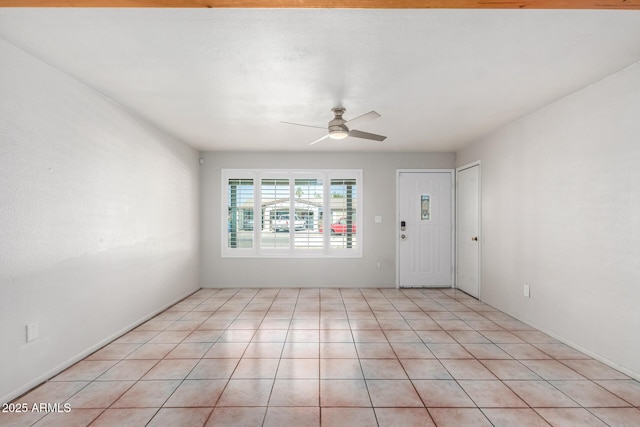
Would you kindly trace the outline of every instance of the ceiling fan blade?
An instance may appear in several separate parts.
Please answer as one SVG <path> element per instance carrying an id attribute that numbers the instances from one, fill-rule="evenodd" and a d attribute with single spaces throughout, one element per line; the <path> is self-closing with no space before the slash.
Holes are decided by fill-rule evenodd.
<path id="1" fill-rule="evenodd" d="M 310 143 L 309 145 L 313 145 L 325 139 L 329 138 L 329 135 L 327 134 L 322 137 Z"/>
<path id="2" fill-rule="evenodd" d="M 378 141 L 384 141 L 387 137 L 385 136 L 369 133 L 356 130 L 350 130 L 349 132 L 349 136 L 352 137 L 367 139 Z"/>
<path id="3" fill-rule="evenodd" d="M 349 130 L 354 130 L 363 124 L 370 121 L 381 117 L 381 115 L 374 111 L 370 111 L 370 112 L 350 120 L 345 123 Z"/>
<path id="4" fill-rule="evenodd" d="M 328 127 L 324 126 L 318 126 L 302 124 L 289 122 L 283 121 L 282 121 L 279 123 L 285 124 L 299 126 L 317 128 L 321 129 L 325 129 Z"/>

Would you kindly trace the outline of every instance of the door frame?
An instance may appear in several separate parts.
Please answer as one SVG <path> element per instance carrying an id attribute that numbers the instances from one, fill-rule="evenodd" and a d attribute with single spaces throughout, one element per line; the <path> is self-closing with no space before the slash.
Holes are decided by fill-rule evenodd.
<path id="1" fill-rule="evenodd" d="M 456 216 L 455 209 L 455 189 L 456 169 L 396 169 L 396 218 L 395 222 L 396 260 L 396 289 L 400 289 L 400 220 L 400 173 L 449 173 L 451 181 L 451 231 L 450 235 L 451 241 L 451 288 L 455 288 L 456 256 L 456 250 L 455 246 L 456 240 L 456 229 L 455 220 Z"/>
<path id="2" fill-rule="evenodd" d="M 482 244 L 483 240 L 482 227 L 482 172 L 481 161 L 477 160 L 466 164 L 456 168 L 456 190 L 457 188 L 457 177 L 459 173 L 469 168 L 477 166 L 478 168 L 478 236 L 479 240 L 478 249 L 478 300 L 481 300 L 482 292 Z M 458 289 L 457 285 L 458 263 L 458 257 L 457 246 L 455 257 L 456 261 L 455 274 L 455 288 Z M 457 235 L 458 225 L 456 220 L 456 237 Z M 456 218 L 457 220 L 457 211 L 456 213 Z"/>

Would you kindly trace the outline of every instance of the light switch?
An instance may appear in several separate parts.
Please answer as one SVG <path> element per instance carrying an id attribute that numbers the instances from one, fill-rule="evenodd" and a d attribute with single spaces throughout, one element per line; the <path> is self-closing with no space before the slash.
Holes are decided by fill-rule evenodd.
<path id="1" fill-rule="evenodd" d="M 382 220 L 382 216 L 375 216 L 374 219 L 374 223 L 378 223 L 378 224 L 383 222 Z"/>

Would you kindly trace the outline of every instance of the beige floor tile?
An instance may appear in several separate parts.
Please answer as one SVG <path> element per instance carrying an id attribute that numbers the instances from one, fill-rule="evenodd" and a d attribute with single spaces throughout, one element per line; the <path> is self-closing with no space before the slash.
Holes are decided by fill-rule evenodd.
<path id="1" fill-rule="evenodd" d="M 358 357 L 361 359 L 386 359 L 384 358 L 396 359 L 397 357 L 389 343 L 354 343 L 357 350 Z"/>
<path id="2" fill-rule="evenodd" d="M 229 342 L 248 343 L 252 341 L 254 334 L 255 336 L 256 329 L 228 329 L 222 333 L 217 342 Z"/>
<path id="3" fill-rule="evenodd" d="M 275 330 L 267 329 L 258 329 L 254 335 L 251 342 L 270 342 L 281 343 L 286 339 L 287 335 L 287 330 L 279 329 Z"/>
<path id="4" fill-rule="evenodd" d="M 185 380 L 178 387 L 164 405 L 166 407 L 214 407 L 227 383 L 227 380 Z"/>
<path id="5" fill-rule="evenodd" d="M 283 341 L 279 343 L 251 343 L 247 346 L 245 351 L 243 355 L 244 358 L 280 358 L 283 350 L 284 345 Z"/>
<path id="6" fill-rule="evenodd" d="M 166 359 L 160 361 L 141 378 L 144 380 L 172 380 L 185 379 L 190 372 L 191 372 L 198 362 L 198 359 Z"/>
<path id="7" fill-rule="evenodd" d="M 619 397 L 635 406 L 640 407 L 640 382 L 635 380 L 599 380 L 595 382 L 606 389 Z"/>
<path id="8" fill-rule="evenodd" d="M 280 359 L 250 359 L 243 358 L 239 362 L 232 375 L 232 379 L 262 379 L 275 378 L 275 377 Z"/>
<path id="9" fill-rule="evenodd" d="M 319 379 L 319 371 L 320 359 L 286 359 L 282 358 L 277 370 L 277 379 Z"/>
<path id="10" fill-rule="evenodd" d="M 400 343 L 394 342 L 396 343 L 390 343 L 394 352 L 399 359 L 434 359 L 435 357 L 427 347 L 424 343 L 420 342 Z"/>
<path id="11" fill-rule="evenodd" d="M 340 342 L 336 343 L 332 342 L 326 343 L 320 343 L 320 358 L 357 358 L 358 356 L 355 345 L 352 343 L 346 343 Z"/>
<path id="12" fill-rule="evenodd" d="M 392 343 L 422 343 L 422 341 L 418 335 L 414 331 L 408 330 L 385 330 L 385 334 L 387 338 L 388 342 Z"/>
<path id="13" fill-rule="evenodd" d="M 614 369 L 594 359 L 579 359 L 577 360 L 563 360 L 562 363 L 563 363 L 572 369 L 576 371 L 585 377 L 592 380 L 623 380 L 630 379 L 629 377 Z"/>
<path id="14" fill-rule="evenodd" d="M 0 427 L 29 427 L 31 426 L 40 419 L 47 415 L 46 413 L 37 412 L 29 410 L 28 412 L 0 412 Z M 27 407 L 31 408 L 31 404 Z"/>
<path id="15" fill-rule="evenodd" d="M 548 380 L 584 380 L 587 379 L 577 372 L 560 362 L 555 360 L 522 360 L 521 363 L 530 369 L 543 379 Z"/>
<path id="16" fill-rule="evenodd" d="M 125 359 L 140 360 L 144 360 L 148 359 L 157 360 L 163 359 L 167 354 L 175 348 L 177 344 L 157 343 L 146 343 L 128 355 Z"/>
<path id="17" fill-rule="evenodd" d="M 33 427 L 80 427 L 87 426 L 100 415 L 104 411 L 101 409 L 73 409 L 68 412 L 53 412 L 48 414 L 35 423 Z"/>
<path id="18" fill-rule="evenodd" d="M 426 345 L 432 353 L 439 359 L 473 359 L 474 357 L 468 352 L 460 344 L 448 343 L 430 343 Z"/>
<path id="19" fill-rule="evenodd" d="M 367 385 L 372 403 L 374 407 L 424 407 L 424 405 L 414 388 L 413 384 L 408 380 L 366 380 Z"/>
<path id="20" fill-rule="evenodd" d="M 359 359 L 320 359 L 320 379 L 363 379 L 363 374 Z"/>
<path id="21" fill-rule="evenodd" d="M 365 381 L 353 379 L 351 380 L 320 380 L 320 406 L 325 407 L 367 407 L 371 406 L 371 402 Z"/>
<path id="22" fill-rule="evenodd" d="M 406 379 L 408 378 L 402 365 L 397 359 L 361 359 L 360 360 L 365 379 Z"/>
<path id="23" fill-rule="evenodd" d="M 115 426 L 122 427 L 141 427 L 146 426 L 149 421 L 156 414 L 158 410 L 157 408 L 137 408 L 117 409 L 111 408 L 103 412 L 91 425 L 91 427 L 111 427 Z"/>
<path id="24" fill-rule="evenodd" d="M 492 372 L 495 376 L 501 380 L 538 380 L 542 379 L 526 366 L 519 361 L 515 360 L 481 360 L 480 362 Z"/>
<path id="25" fill-rule="evenodd" d="M 514 409 L 495 408 L 491 409 L 483 409 L 482 411 L 484 414 L 490 421 L 494 427 L 511 427 L 515 426 L 522 427 L 549 427 L 549 424 L 539 415 L 533 409 Z"/>
<path id="26" fill-rule="evenodd" d="M 551 384 L 545 381 L 505 381 L 505 384 L 530 406 L 534 408 L 565 407 L 578 407 L 579 405 L 574 401 L 551 385 Z"/>
<path id="27" fill-rule="evenodd" d="M 289 342 L 284 344 L 284 346 L 282 354 L 282 358 L 306 358 L 319 359 L 319 350 L 320 346 L 319 343 Z"/>
<path id="28" fill-rule="evenodd" d="M 444 359 L 440 361 L 454 379 L 463 380 L 491 380 L 497 378 L 488 369 L 477 360 L 461 359 Z"/>
<path id="29" fill-rule="evenodd" d="M 489 340 L 481 334 L 476 331 L 472 330 L 451 330 L 447 332 L 459 343 L 462 344 L 490 344 Z"/>
<path id="30" fill-rule="evenodd" d="M 206 424 L 206 427 L 262 427 L 267 407 L 216 407 L 213 411 Z"/>
<path id="31" fill-rule="evenodd" d="M 477 359 L 497 360 L 502 359 L 514 359 L 505 352 L 499 347 L 495 344 L 487 343 L 489 344 L 475 344 L 462 344 L 465 349 L 470 353 Z"/>
<path id="32" fill-rule="evenodd" d="M 538 344 L 533 344 L 534 346 L 555 359 L 588 359 L 590 357 L 564 344 L 560 343 L 536 343 Z"/>
<path id="33" fill-rule="evenodd" d="M 452 379 L 450 374 L 440 361 L 436 360 L 412 359 L 402 359 L 401 362 L 408 376 L 411 380 L 428 379 Z"/>
<path id="34" fill-rule="evenodd" d="M 276 379 L 273 388 L 269 402 L 269 406 L 319 406 L 319 380 L 311 379 Z"/>
<path id="35" fill-rule="evenodd" d="M 96 379 L 99 381 L 133 380 L 138 380 L 141 378 L 160 361 L 156 360 L 150 359 L 148 360 L 122 360 Z"/>
<path id="36" fill-rule="evenodd" d="M 438 427 L 492 427 L 492 425 L 483 413 L 479 409 L 471 408 L 428 408 L 430 414 Z"/>
<path id="37" fill-rule="evenodd" d="M 321 408 L 321 427 L 342 427 L 346 426 L 353 427 L 369 427 L 377 425 L 375 414 L 372 408 Z"/>
<path id="38" fill-rule="evenodd" d="M 143 344 L 135 343 L 111 343 L 90 355 L 84 360 L 121 360 L 141 346 Z"/>
<path id="39" fill-rule="evenodd" d="M 516 335 L 508 331 L 500 330 L 492 330 L 484 331 L 479 332 L 492 342 L 496 344 L 501 344 L 514 343 L 512 344 L 520 343 L 524 343 L 524 341 Z"/>
<path id="40" fill-rule="evenodd" d="M 70 381 L 66 382 L 50 381 L 39 386 L 25 395 L 18 398 L 16 401 L 22 404 L 26 404 L 30 409 L 33 404 L 38 404 L 43 402 L 52 403 L 62 403 L 82 389 L 86 387 L 91 382 L 79 381 Z M 0 417 L 7 412 L 0 412 Z"/>
<path id="41" fill-rule="evenodd" d="M 165 358 L 170 359 L 199 359 L 203 357 L 208 351 L 212 347 L 212 343 L 181 343 L 176 346 Z"/>
<path id="42" fill-rule="evenodd" d="M 320 427 L 320 408 L 316 407 L 269 407 L 267 411 L 263 427 L 281 427 L 285 426 L 306 427 Z"/>
<path id="43" fill-rule="evenodd" d="M 232 379 L 228 383 L 219 400 L 216 406 L 267 406 L 274 380 L 270 379 L 250 379 L 236 380 Z"/>
<path id="44" fill-rule="evenodd" d="M 581 408 L 536 408 L 535 410 L 546 420 L 553 426 L 564 427 L 606 427 L 606 424 L 585 409 Z"/>
<path id="45" fill-rule="evenodd" d="M 386 343 L 388 342 L 387 337 L 382 330 L 353 330 L 353 340 L 358 343 L 363 342 L 381 342 Z"/>
<path id="46" fill-rule="evenodd" d="M 70 404 L 72 409 L 79 408 L 107 408 L 133 385 L 135 381 L 117 381 L 99 382 L 95 381 L 88 385 L 65 402 Z"/>
<path id="47" fill-rule="evenodd" d="M 460 380 L 459 383 L 464 390 L 480 408 L 501 408 L 526 407 L 527 405 L 501 381 L 485 380 Z"/>
<path id="48" fill-rule="evenodd" d="M 185 426 L 193 427 L 200 427 L 204 425 L 212 411 L 212 408 L 161 408 L 147 425 L 147 427 Z"/>
<path id="49" fill-rule="evenodd" d="M 453 337 L 446 332 L 441 330 L 421 330 L 415 332 L 427 346 L 428 348 L 430 344 L 457 344 Z"/>
<path id="50" fill-rule="evenodd" d="M 117 363 L 115 360 L 101 361 L 95 361 L 83 360 L 72 366 L 50 380 L 51 381 L 93 381 Z"/>
<path id="51" fill-rule="evenodd" d="M 630 406 L 630 404 L 624 401 L 597 384 L 590 381 L 550 381 L 554 386 L 582 406 L 590 408 L 595 407 L 621 407 Z"/>
<path id="52" fill-rule="evenodd" d="M 412 380 L 414 385 L 426 407 L 430 408 L 441 407 L 476 407 L 476 405 L 459 385 L 455 380 Z"/>
<path id="53" fill-rule="evenodd" d="M 158 408 L 162 406 L 180 384 L 180 380 L 168 380 L 166 381 L 139 381 L 130 388 L 111 406 L 114 408 L 134 408 L 153 407 Z"/>
<path id="54" fill-rule="evenodd" d="M 217 359 L 201 359 L 189 374 L 186 379 L 193 379 L 191 380 L 202 379 L 229 379 L 238 365 L 239 359 L 223 358 Z"/>
<path id="55" fill-rule="evenodd" d="M 435 427 L 435 426 L 428 412 L 425 408 L 375 408 L 375 412 L 378 422 L 379 427 Z"/>
<path id="56" fill-rule="evenodd" d="M 636 408 L 593 408 L 589 410 L 599 418 L 612 427 L 627 427 L 640 426 L 640 409 Z"/>
<path id="57" fill-rule="evenodd" d="M 290 329 L 286 335 L 286 343 L 318 343 L 320 340 L 320 331 L 317 329 Z"/>
<path id="58" fill-rule="evenodd" d="M 203 357 L 206 358 L 231 358 L 238 359 L 243 356 L 249 344 L 250 343 L 225 343 L 218 342 L 213 345 Z"/>
<path id="59" fill-rule="evenodd" d="M 344 329 L 330 329 L 322 330 L 321 328 L 319 337 L 321 343 L 350 343 L 354 342 L 352 332 L 350 329 L 342 330 Z"/>
<path id="60" fill-rule="evenodd" d="M 156 335 L 147 342 L 157 344 L 161 343 L 164 344 L 178 344 L 182 342 L 186 338 L 190 335 L 191 331 L 177 330 L 170 331 L 166 330 L 156 334 Z"/>

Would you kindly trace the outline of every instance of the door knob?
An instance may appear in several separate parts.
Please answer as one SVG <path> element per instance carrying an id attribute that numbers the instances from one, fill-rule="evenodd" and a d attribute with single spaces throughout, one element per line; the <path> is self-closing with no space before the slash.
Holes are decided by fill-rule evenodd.
<path id="1" fill-rule="evenodd" d="M 475 236 L 470 239 L 473 241 L 478 241 L 478 237 L 476 236 Z"/>
<path id="2" fill-rule="evenodd" d="M 404 240 L 406 239 L 406 235 L 405 234 L 401 234 L 400 237 L 403 241 Z"/>

